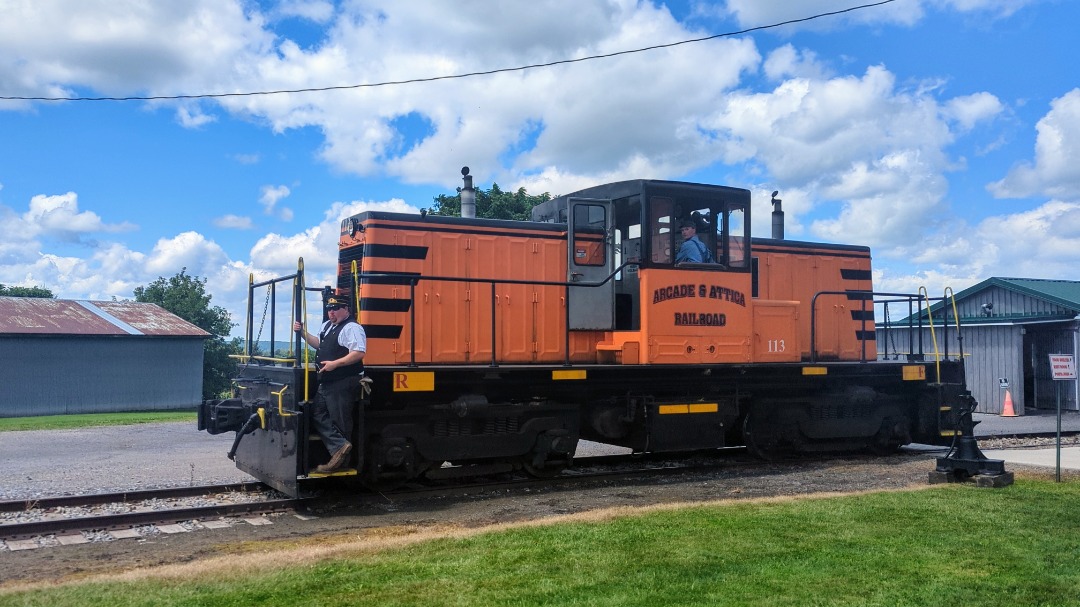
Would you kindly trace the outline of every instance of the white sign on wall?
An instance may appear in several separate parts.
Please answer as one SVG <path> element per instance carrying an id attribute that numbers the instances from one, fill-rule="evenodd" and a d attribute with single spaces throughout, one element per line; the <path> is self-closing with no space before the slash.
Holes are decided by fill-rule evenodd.
<path id="1" fill-rule="evenodd" d="M 1050 354 L 1049 357 L 1053 380 L 1068 380 L 1077 379 L 1077 375 L 1075 363 L 1073 355 L 1057 354 Z"/>

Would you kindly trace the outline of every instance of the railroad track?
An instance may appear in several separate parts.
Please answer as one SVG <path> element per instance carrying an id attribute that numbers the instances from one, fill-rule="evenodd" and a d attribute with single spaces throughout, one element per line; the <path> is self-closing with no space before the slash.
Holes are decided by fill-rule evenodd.
<path id="1" fill-rule="evenodd" d="M 156 499 L 172 499 L 203 496 L 213 494 L 235 492 L 268 491 L 268 487 L 256 481 L 248 483 L 225 484 L 185 487 L 154 489 L 62 496 L 55 496 L 14 500 L 0 501 L 0 512 L 17 512 L 33 509 L 50 509 L 68 507 L 86 507 L 119 502 L 142 501 Z"/>
<path id="2" fill-rule="evenodd" d="M 379 493 L 329 494 L 320 497 L 299 499 L 266 497 L 241 502 L 191 506 L 167 504 L 163 502 L 193 498 L 212 500 L 217 496 L 254 493 L 270 496 L 275 493 L 260 483 L 250 483 L 54 497 L 0 502 L 0 539 L 6 542 L 53 536 L 73 537 L 80 534 L 108 533 L 147 525 L 162 526 L 227 517 L 250 516 L 334 506 L 359 507 L 389 502 L 440 498 L 445 499 L 487 493 L 564 486 L 590 481 L 611 481 L 694 472 L 723 465 L 737 449 L 719 453 L 711 458 L 698 454 L 688 461 L 654 456 L 615 455 L 580 458 L 578 466 L 558 476 L 541 479 L 530 477 L 503 475 L 423 483 L 417 482 Z M 102 507 L 112 511 L 88 512 Z"/>
<path id="3" fill-rule="evenodd" d="M 230 501 L 221 496 L 240 494 L 269 493 L 267 488 L 258 483 L 239 484 L 108 493 L 0 502 L 0 530 L 0 539 L 8 542 L 43 536 L 74 536 L 83 532 L 99 531 L 112 532 L 147 525 L 169 525 L 187 521 L 245 515 L 265 514 L 296 509 L 304 500 L 257 497 L 248 500 Z M 214 503 L 191 506 L 169 502 L 197 497 Z"/>
<path id="4" fill-rule="evenodd" d="M 1046 432 L 1010 433 L 999 433 L 977 437 L 978 440 L 995 439 L 1016 439 L 1020 440 L 1027 439 L 1055 439 L 1058 435 L 1057 431 L 1050 431 Z M 1070 438 L 1080 436 L 1080 431 L 1062 430 L 1060 434 L 1062 438 Z"/>
<path id="5" fill-rule="evenodd" d="M 755 470 L 778 462 L 763 462 L 746 457 L 742 447 L 689 454 L 603 455 L 575 459 L 575 467 L 557 476 L 542 479 L 504 474 L 485 477 L 411 483 L 388 491 L 327 495 L 316 498 L 297 499 L 273 497 L 276 493 L 259 482 L 55 497 L 26 500 L 0 501 L 0 540 L 7 541 L 105 531 L 109 532 L 150 525 L 160 526 L 231 517 L 252 516 L 325 507 L 361 507 L 391 502 L 430 499 L 449 499 L 480 494 L 567 486 L 587 482 L 615 482 L 632 479 L 707 471 L 736 464 L 740 473 L 753 474 Z M 169 501 L 240 494 L 261 494 L 265 496 L 244 501 L 192 506 L 161 504 Z M 979 438 L 1046 439 L 1056 433 L 1034 433 Z M 110 505 L 122 512 L 82 513 L 78 511 Z M 1080 432 L 1063 432 L 1062 436 L 1077 436 Z"/>

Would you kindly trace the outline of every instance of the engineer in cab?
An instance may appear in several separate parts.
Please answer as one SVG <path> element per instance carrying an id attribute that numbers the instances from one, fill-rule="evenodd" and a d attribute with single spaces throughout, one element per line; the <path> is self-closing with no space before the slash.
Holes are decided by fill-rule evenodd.
<path id="1" fill-rule="evenodd" d="M 697 228 L 695 224 L 692 220 L 683 220 L 680 225 L 680 231 L 683 241 L 678 250 L 675 261 L 676 264 L 684 262 L 699 263 L 713 263 L 714 259 L 708 247 L 701 241 L 697 235 Z"/>

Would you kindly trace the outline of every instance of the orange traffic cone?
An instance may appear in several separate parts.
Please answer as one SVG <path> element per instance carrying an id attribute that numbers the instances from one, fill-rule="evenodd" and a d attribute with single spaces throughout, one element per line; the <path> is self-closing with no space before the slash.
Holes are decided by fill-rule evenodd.
<path id="1" fill-rule="evenodd" d="M 1003 410 L 1001 414 L 1002 417 L 1015 417 L 1019 416 L 1015 413 L 1013 402 L 1009 390 L 1006 390 L 1004 400 Z"/>

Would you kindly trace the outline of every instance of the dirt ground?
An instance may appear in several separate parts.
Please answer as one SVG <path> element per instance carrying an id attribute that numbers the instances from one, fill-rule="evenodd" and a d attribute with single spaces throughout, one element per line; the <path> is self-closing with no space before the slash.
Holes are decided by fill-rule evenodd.
<path id="1" fill-rule="evenodd" d="M 364 537 L 390 533 L 417 533 L 428 532 L 443 533 L 617 507 L 644 507 L 660 504 L 707 501 L 919 488 L 928 486 L 928 475 L 935 465 L 935 453 L 907 453 L 886 457 L 842 457 L 754 465 L 722 464 L 714 470 L 661 477 L 645 477 L 629 481 L 592 481 L 554 488 L 501 491 L 490 494 L 407 501 L 387 499 L 384 503 L 359 507 L 337 507 L 329 511 L 308 513 L 303 519 L 290 512 L 266 517 L 272 524 L 254 525 L 235 518 L 225 528 L 198 528 L 188 533 L 156 534 L 140 539 L 129 539 L 8 552 L 1 555 L 0 588 L 31 582 L 60 581 L 193 561 L 239 552 L 263 552 L 310 543 L 330 543 L 343 536 Z"/>

